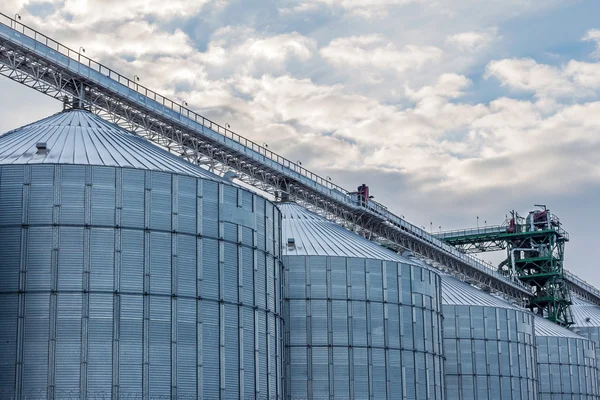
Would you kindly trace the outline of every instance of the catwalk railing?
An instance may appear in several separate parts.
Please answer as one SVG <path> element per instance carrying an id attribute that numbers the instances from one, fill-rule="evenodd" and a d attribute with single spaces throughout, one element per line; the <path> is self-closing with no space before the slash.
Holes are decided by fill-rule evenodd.
<path id="1" fill-rule="evenodd" d="M 271 193 L 280 191 L 288 193 L 291 199 L 319 211 L 331 219 L 348 227 L 359 228 L 373 238 L 396 243 L 399 250 L 407 249 L 443 264 L 448 268 L 456 270 L 465 278 L 511 297 L 525 299 L 531 296 L 529 288 L 513 278 L 500 274 L 483 261 L 463 253 L 420 228 L 391 213 L 385 206 L 373 201 L 364 204 L 352 193 L 328 180 L 196 113 L 181 104 L 166 98 L 130 79 L 20 23 L 0 13 L 0 74 L 55 98 L 74 104 L 83 104 L 92 111 L 107 117 L 198 164 L 208 164 L 222 173 L 233 170 L 243 182 Z M 569 280 L 586 299 L 600 305 L 600 293 L 578 279 Z"/>
<path id="2" fill-rule="evenodd" d="M 494 234 L 499 234 L 507 232 L 507 226 L 503 225 L 491 225 L 493 226 L 488 226 L 472 228 L 455 230 L 443 231 L 439 233 L 435 233 L 434 236 L 439 239 L 448 239 L 456 237 L 472 236 L 476 236 Z"/>

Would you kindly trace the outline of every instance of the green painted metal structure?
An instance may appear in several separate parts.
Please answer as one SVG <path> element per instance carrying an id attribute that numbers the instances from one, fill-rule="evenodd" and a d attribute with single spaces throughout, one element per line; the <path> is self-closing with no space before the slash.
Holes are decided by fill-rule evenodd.
<path id="1" fill-rule="evenodd" d="M 480 228 L 443 232 L 435 236 L 467 253 L 473 253 L 502 250 L 506 249 L 507 257 L 498 267 L 499 271 L 505 274 L 514 276 L 532 287 L 535 296 L 530 300 L 529 307 L 532 311 L 560 325 L 568 327 L 573 323 L 570 305 L 572 304 L 568 285 L 564 277 L 564 247 L 570 236 L 562 227 L 559 219 L 544 206 L 539 206 L 539 210 L 529 212 L 525 218 L 514 211 L 504 224 Z"/>

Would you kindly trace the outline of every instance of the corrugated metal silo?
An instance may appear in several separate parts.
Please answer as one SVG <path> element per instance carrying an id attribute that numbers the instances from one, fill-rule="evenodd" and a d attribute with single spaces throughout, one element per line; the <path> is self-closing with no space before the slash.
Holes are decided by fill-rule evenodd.
<path id="1" fill-rule="evenodd" d="M 85 111 L 77 110 L 58 114 L 0 137 L 0 335 L 0 390 L 19 398 L 34 396 L 38 398 L 194 398 L 217 399 L 282 397 L 282 345 L 280 309 L 280 213 L 273 204 L 246 190 L 234 186 Z"/>
<path id="2" fill-rule="evenodd" d="M 354 234 L 297 205 L 288 203 L 279 205 L 282 212 L 282 239 L 284 243 L 283 257 L 286 283 L 284 300 L 286 327 L 285 331 L 287 356 L 286 367 L 287 397 L 293 399 L 444 399 L 443 384 L 443 365 L 441 335 L 441 285 L 439 275 L 434 272 Z"/>
<path id="3" fill-rule="evenodd" d="M 571 328 L 574 332 L 594 342 L 596 351 L 596 360 L 600 371 L 600 307 L 592 304 L 573 296 L 572 298 L 573 304 L 571 307 L 574 324 Z"/>
<path id="4" fill-rule="evenodd" d="M 534 316 L 528 312 L 447 275 L 442 275 L 443 312 L 444 316 L 443 328 L 447 398 L 453 400 L 506 399 L 537 400 L 537 368 L 535 356 Z"/>
<path id="5" fill-rule="evenodd" d="M 539 384 L 540 398 L 544 400 L 595 400 L 599 399 L 598 376 L 595 348 L 593 341 L 584 338 L 571 331 L 541 317 L 536 317 L 535 322 L 536 339 L 539 369 Z"/>

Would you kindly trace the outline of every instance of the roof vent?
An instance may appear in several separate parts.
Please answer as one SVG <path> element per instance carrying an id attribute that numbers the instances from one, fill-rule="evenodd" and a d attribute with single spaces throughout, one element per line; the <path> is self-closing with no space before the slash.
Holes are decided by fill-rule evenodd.
<path id="1" fill-rule="evenodd" d="M 404 257 L 411 258 L 416 258 L 413 252 L 412 252 L 408 250 L 404 251 L 401 255 Z"/>
<path id="2" fill-rule="evenodd" d="M 37 150 L 37 154 L 42 154 L 47 153 L 48 150 L 46 142 L 37 142 L 36 145 Z"/>
<path id="3" fill-rule="evenodd" d="M 295 250 L 296 246 L 295 245 L 295 239 L 293 238 L 288 238 L 287 241 L 288 250 Z"/>
<path id="4" fill-rule="evenodd" d="M 591 318 L 590 317 L 586 317 L 585 320 L 586 322 L 590 322 L 591 320 Z"/>
<path id="5" fill-rule="evenodd" d="M 238 178 L 238 176 L 235 172 L 231 171 L 227 171 L 223 176 L 223 179 L 230 182 L 233 182 L 233 179 Z"/>

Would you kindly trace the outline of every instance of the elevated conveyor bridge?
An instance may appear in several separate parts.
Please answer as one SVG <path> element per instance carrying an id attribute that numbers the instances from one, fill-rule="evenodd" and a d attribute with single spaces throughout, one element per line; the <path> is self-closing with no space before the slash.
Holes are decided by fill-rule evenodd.
<path id="1" fill-rule="evenodd" d="M 483 262 L 461 251 L 392 213 L 379 203 L 369 201 L 367 205 L 358 201 L 352 193 L 293 162 L 253 142 L 167 98 L 57 42 L 5 15 L 0 13 L 0 74 L 33 89 L 64 102 L 67 107 L 83 107 L 117 124 L 146 138 L 192 162 L 221 174 L 232 171 L 241 182 L 278 197 L 284 196 L 348 228 L 401 252 L 407 250 L 480 286 L 520 301 L 528 301 L 532 296 L 531 289 L 516 279 L 502 275 Z M 573 275 L 568 275 L 571 288 L 587 300 L 600 305 L 600 292 Z"/>
<path id="2" fill-rule="evenodd" d="M 484 252 L 507 249 L 507 259 L 499 265 L 499 270 L 507 275 L 515 276 L 525 284 L 531 287 L 534 294 L 529 303 L 530 309 L 554 322 L 567 327 L 573 323 L 570 307 L 572 303 L 569 288 L 563 267 L 565 243 L 569 241 L 569 235 L 563 228 L 557 216 L 553 214 L 544 206 L 537 206 L 543 210 L 531 211 L 526 219 L 512 210 L 511 217 L 502 225 L 442 232 L 435 236 L 467 253 Z"/>
<path id="3" fill-rule="evenodd" d="M 437 238 L 460 249 L 463 252 L 469 254 L 506 249 L 507 225 L 496 225 L 490 226 L 442 232 L 434 235 Z"/>

